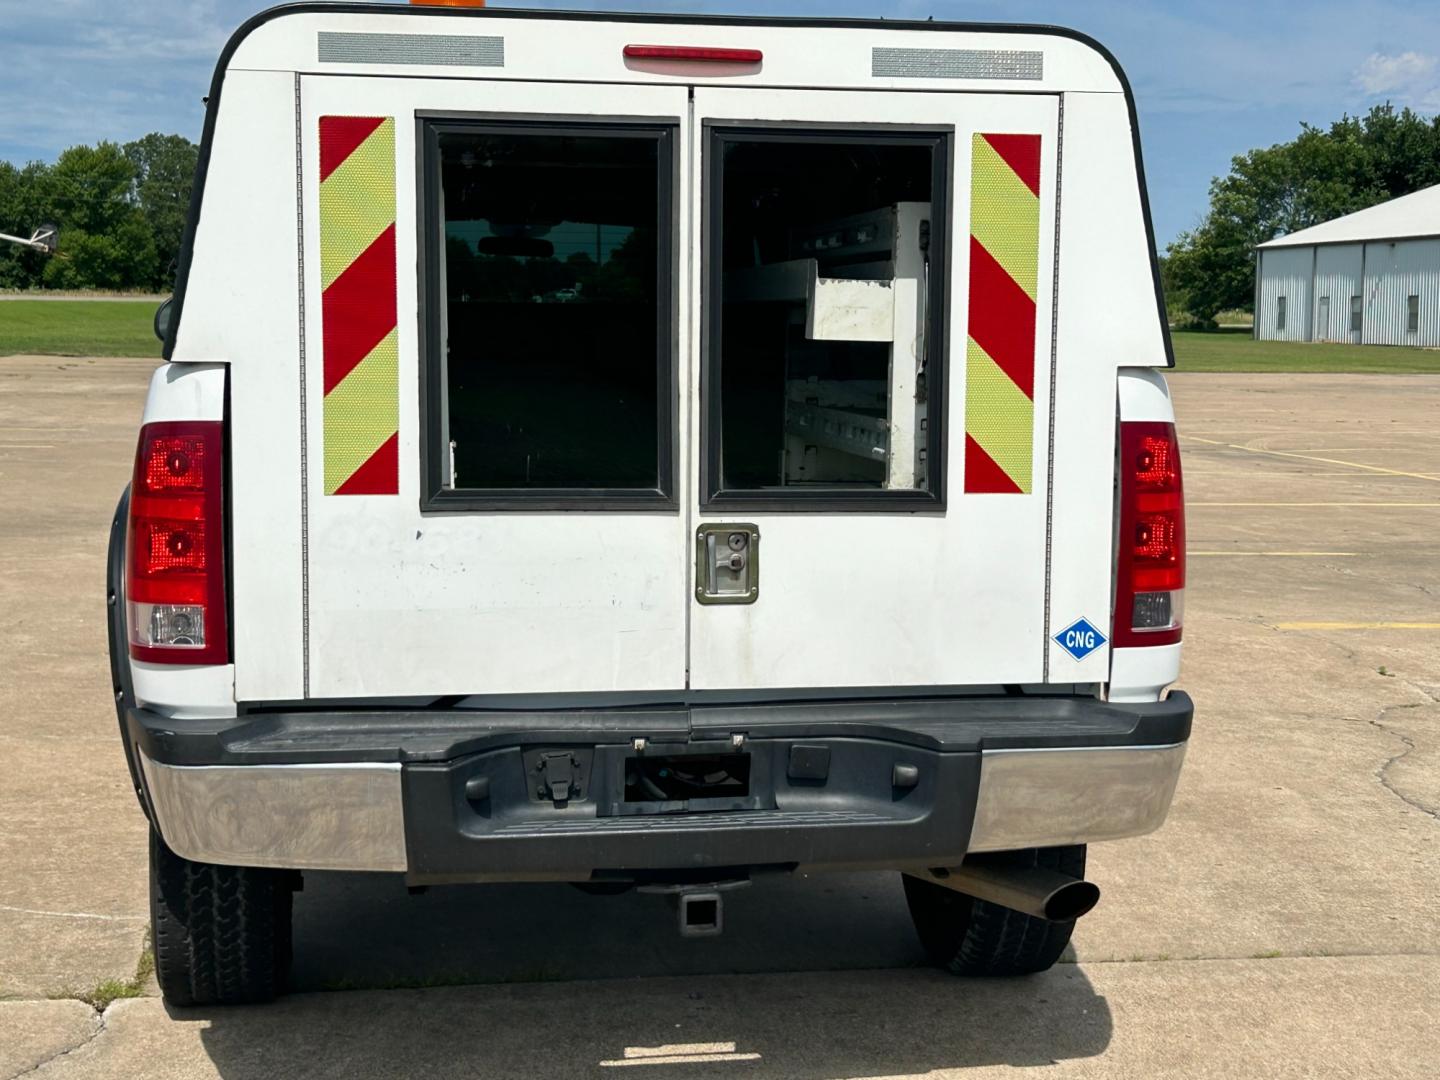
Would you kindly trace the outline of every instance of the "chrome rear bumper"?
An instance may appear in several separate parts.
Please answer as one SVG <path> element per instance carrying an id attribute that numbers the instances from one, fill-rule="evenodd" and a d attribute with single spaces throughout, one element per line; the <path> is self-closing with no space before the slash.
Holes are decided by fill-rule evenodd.
<path id="1" fill-rule="evenodd" d="M 1084 843 L 1141 835 L 1159 827 L 1166 817 L 1182 765 L 1186 743 L 1162 745 L 1002 749 L 946 757 L 978 759 L 978 771 L 941 772 L 958 790 L 943 792 L 922 817 L 886 817 L 876 814 L 767 811 L 649 817 L 590 818 L 587 827 L 548 834 L 543 823 L 530 830 L 496 824 L 494 836 L 469 836 L 487 824 L 467 819 L 462 825 L 431 809 L 437 804 L 407 797 L 400 763 L 344 762 L 321 764 L 169 765 L 139 754 L 155 822 L 169 848 L 193 861 L 250 866 L 330 870 L 415 871 L 406 837 L 442 830 L 490 841 L 487 852 L 497 856 L 509 845 L 538 845 L 554 852 L 554 875 L 530 870 L 547 860 L 497 858 L 493 875 L 472 861 L 449 876 L 427 864 L 426 876 L 520 880 L 640 865 L 669 865 L 663 858 L 684 858 L 676 866 L 694 866 L 710 835 L 725 839 L 723 861 L 748 858 L 756 864 L 794 861 L 793 852 L 827 852 L 806 867 L 877 865 L 873 853 L 847 861 L 845 830 L 851 830 L 859 848 L 862 831 L 898 827 L 894 869 L 923 863 L 927 856 Z M 974 815 L 968 838 L 946 836 L 937 848 L 935 832 L 941 804 L 957 824 Z M 668 854 L 635 861 L 646 841 Z M 655 827 L 648 837 L 640 827 L 648 821 Z"/>

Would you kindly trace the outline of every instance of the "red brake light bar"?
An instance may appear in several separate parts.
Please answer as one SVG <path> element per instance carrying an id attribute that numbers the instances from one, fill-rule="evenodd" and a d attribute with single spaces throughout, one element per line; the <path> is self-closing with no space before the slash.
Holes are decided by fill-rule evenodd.
<path id="1" fill-rule="evenodd" d="M 760 64 L 763 59 L 762 51 L 754 49 L 631 44 L 624 47 L 624 57 L 631 59 L 654 59 L 687 61 L 707 63 L 747 64 Z"/>

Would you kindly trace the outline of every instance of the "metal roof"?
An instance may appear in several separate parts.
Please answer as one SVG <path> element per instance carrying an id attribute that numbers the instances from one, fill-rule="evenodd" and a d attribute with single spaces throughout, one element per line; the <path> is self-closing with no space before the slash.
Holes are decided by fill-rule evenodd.
<path id="1" fill-rule="evenodd" d="M 1261 249 L 1317 244 L 1399 239 L 1440 235 L 1440 185 L 1436 185 L 1257 245 Z"/>

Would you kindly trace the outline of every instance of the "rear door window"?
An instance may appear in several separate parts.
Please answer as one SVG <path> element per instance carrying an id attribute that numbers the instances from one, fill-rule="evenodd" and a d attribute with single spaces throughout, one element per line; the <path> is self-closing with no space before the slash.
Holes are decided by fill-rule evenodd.
<path id="1" fill-rule="evenodd" d="M 426 496 L 431 507 L 540 507 L 544 505 L 652 506 L 669 502 L 673 493 L 672 340 L 672 128 L 662 126 L 544 125 L 437 122 L 426 127 Z"/>
<path id="2" fill-rule="evenodd" d="M 803 510 L 827 501 L 861 508 L 893 506 L 898 500 L 936 506 L 941 496 L 944 259 L 949 135 L 943 132 L 750 129 L 714 126 L 707 137 L 708 185 L 704 467 L 702 498 L 707 505 L 755 504 Z"/>

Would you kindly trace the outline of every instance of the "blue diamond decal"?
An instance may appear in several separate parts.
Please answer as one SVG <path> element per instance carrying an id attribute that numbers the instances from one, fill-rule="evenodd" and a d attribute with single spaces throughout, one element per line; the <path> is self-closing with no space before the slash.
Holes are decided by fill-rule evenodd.
<path id="1" fill-rule="evenodd" d="M 1054 639 L 1065 651 L 1078 661 L 1106 644 L 1107 638 L 1086 619 L 1081 618 L 1057 634 Z"/>

